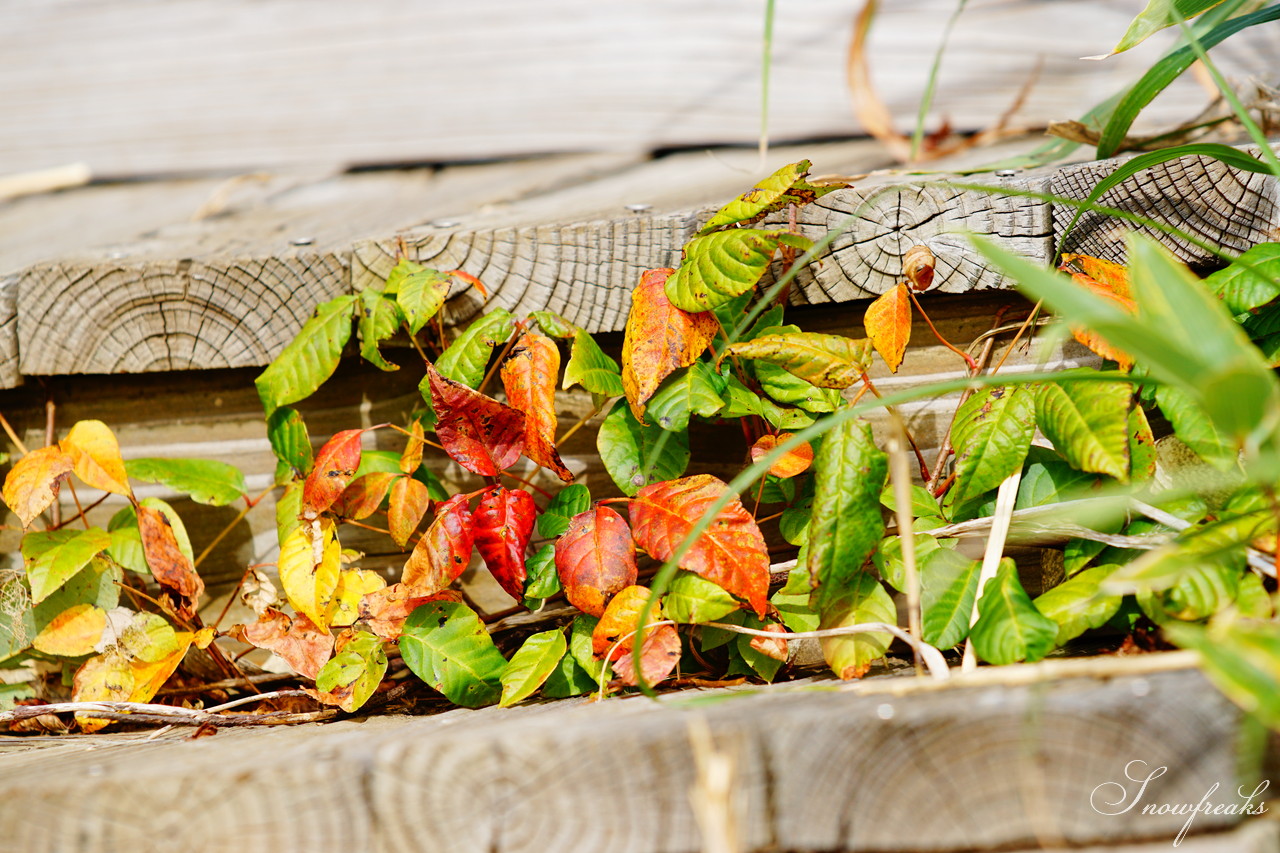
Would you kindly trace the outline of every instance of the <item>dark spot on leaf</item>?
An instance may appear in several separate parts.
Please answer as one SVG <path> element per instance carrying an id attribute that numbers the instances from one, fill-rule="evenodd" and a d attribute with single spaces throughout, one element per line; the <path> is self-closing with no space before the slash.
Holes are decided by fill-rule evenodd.
<path id="1" fill-rule="evenodd" d="M 438 620 L 438 627 L 444 627 L 448 620 L 446 616 L 441 616 Z"/>

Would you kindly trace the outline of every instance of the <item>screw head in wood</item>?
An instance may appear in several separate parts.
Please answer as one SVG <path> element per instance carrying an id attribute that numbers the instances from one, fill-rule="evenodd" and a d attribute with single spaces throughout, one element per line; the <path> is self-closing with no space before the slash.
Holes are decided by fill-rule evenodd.
<path id="1" fill-rule="evenodd" d="M 995 176 L 1004 178 L 1013 177 L 1018 173 L 1018 170 L 1008 169 L 998 170 L 995 172 Z"/>
<path id="2" fill-rule="evenodd" d="M 310 245 L 314 242 L 314 238 L 310 237 L 298 237 L 290 240 L 291 245 L 298 246 L 306 246 Z"/>
<path id="3" fill-rule="evenodd" d="M 439 228 L 452 228 L 460 224 L 457 220 L 443 219 L 433 221 L 430 223 L 432 227 Z"/>
<path id="4" fill-rule="evenodd" d="M 625 209 L 632 212 L 638 213 L 647 211 L 651 209 L 652 205 L 640 203 L 630 204 L 625 205 Z"/>

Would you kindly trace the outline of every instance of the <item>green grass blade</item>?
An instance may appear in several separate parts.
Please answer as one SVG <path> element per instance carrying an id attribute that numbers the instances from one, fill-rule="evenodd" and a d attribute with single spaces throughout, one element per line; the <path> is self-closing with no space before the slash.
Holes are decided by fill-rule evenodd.
<path id="1" fill-rule="evenodd" d="M 922 96 L 911 141 L 910 158 L 914 161 L 919 155 L 924 133 L 924 125 L 934 97 L 943 57 L 953 29 L 959 17 L 966 7 L 968 0 L 958 0 L 957 6 L 945 25 L 941 40 L 935 53 L 924 92 Z"/>

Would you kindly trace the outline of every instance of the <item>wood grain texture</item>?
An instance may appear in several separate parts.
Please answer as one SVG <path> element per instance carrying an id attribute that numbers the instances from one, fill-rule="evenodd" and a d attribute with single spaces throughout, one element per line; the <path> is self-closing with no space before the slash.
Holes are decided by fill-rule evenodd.
<path id="1" fill-rule="evenodd" d="M 1215 782 L 1226 792 L 1212 802 L 1232 802 L 1237 785 L 1255 785 L 1261 756 L 1239 751 L 1240 713 L 1191 669 L 1102 679 L 1079 677 L 1019 686 L 979 686 L 860 695 L 861 688 L 909 683 L 907 677 L 873 680 L 852 690 L 761 689 L 729 701 L 671 695 L 658 705 L 639 698 L 592 704 L 569 701 L 506 710 L 452 711 L 425 718 L 382 718 L 286 730 L 232 731 L 196 741 L 124 742 L 88 750 L 86 739 L 0 757 L 0 812 L 11 844 L 25 851 L 245 850 L 396 851 L 575 851 L 644 853 L 703 849 L 688 794 L 698 783 L 688 727 L 697 719 L 709 726 L 714 751 L 732 757 L 730 810 L 747 851 L 941 851 L 1038 846 L 1042 843 L 1118 845 L 1129 839 L 1173 839 L 1186 817 L 1129 812 L 1103 816 L 1089 806 L 1095 788 L 1123 777 L 1125 763 L 1137 758 L 1169 769 L 1143 792 L 1143 802 L 1197 803 Z M 1239 818 L 1200 814 L 1196 832 L 1225 831 Z"/>
<path id="2" fill-rule="evenodd" d="M 534 6 L 520 0 L 485 0 L 461 5 L 337 0 L 183 0 L 169 3 L 12 0 L 0 9 L 0 133 L 5 171 L 22 171 L 84 160 L 100 175 L 150 175 L 282 166 L 454 161 L 558 151 L 648 151 L 658 147 L 755 142 L 759 128 L 762 9 L 732 0 L 660 0 L 636 6 L 569 0 Z M 1074 117 L 1136 78 L 1156 54 L 1155 45 L 1096 64 L 1078 61 L 1114 45 L 1137 9 L 1131 0 L 974 0 L 959 20 L 947 50 L 932 124 L 975 130 L 992 125 L 1039 66 L 1039 78 L 1015 121 L 1028 127 Z M 844 0 L 810 0 L 801 14 L 779 9 L 774 36 L 770 125 L 774 139 L 807 139 L 858 134 L 845 77 L 845 56 L 856 6 Z M 869 44 L 873 78 L 900 127 L 910 129 L 953 0 L 896 0 L 882 5 Z M 1214 57 L 1230 75 L 1267 72 L 1279 46 L 1273 32 L 1261 49 L 1245 50 L 1243 35 L 1215 49 Z M 1150 111 L 1153 124 L 1189 119 L 1209 98 L 1193 79 L 1180 80 Z M 1152 40 L 1166 46 L 1171 33 Z"/>

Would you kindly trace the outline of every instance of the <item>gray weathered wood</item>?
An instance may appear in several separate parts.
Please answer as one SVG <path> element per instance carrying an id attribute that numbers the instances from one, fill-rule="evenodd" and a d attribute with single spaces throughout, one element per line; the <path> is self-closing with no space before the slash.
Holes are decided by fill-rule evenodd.
<path id="1" fill-rule="evenodd" d="M 382 718 L 289 730 L 229 731 L 198 740 L 107 743 L 89 751 L 87 740 L 0 756 L 0 815 L 10 844 L 24 851 L 244 850 L 377 851 L 590 851 L 594 853 L 702 850 L 703 842 L 688 796 L 699 784 L 689 726 L 706 723 L 714 751 L 731 760 L 729 815 L 747 851 L 962 850 L 1173 839 L 1186 817 L 1175 815 L 1101 814 L 1089 804 L 1097 787 L 1123 780 L 1127 762 L 1169 768 L 1144 791 L 1142 803 L 1198 803 L 1215 782 L 1221 788 L 1210 802 L 1234 803 L 1236 786 L 1257 784 L 1261 755 L 1241 751 L 1241 714 L 1193 670 L 1151 672 L 1154 659 L 1129 662 L 1106 678 L 1072 677 L 1071 667 L 1029 668 L 978 673 L 969 686 L 918 689 L 911 677 L 874 679 L 844 690 L 774 688 L 725 701 L 675 694 L 657 705 L 639 698 L 595 704 L 565 702 L 507 710 L 453 711 L 426 718 Z M 1198 815 L 1196 833 L 1219 832 L 1237 824 L 1238 816 Z"/>
<path id="2" fill-rule="evenodd" d="M 184 0 L 167 3 L 13 0 L 0 8 L 0 171 L 17 172 L 84 160 L 100 175 L 150 175 L 287 166 L 451 161 L 559 151 L 607 150 L 648 151 L 656 147 L 755 142 L 759 128 L 762 8 L 730 0 L 662 0 L 635 6 L 568 0 L 533 7 L 519 0 L 407 6 L 394 0 L 369 0 L 355 5 L 334 0 Z M 1137 77 L 1173 35 L 1163 33 L 1142 49 L 1101 62 L 1081 62 L 1078 57 L 1106 52 L 1141 5 L 1128 0 L 1078 0 L 1068 3 L 974 0 L 959 21 L 946 53 L 933 123 L 978 130 L 995 122 L 1038 66 L 1039 78 L 1013 122 L 1028 127 L 1073 117 Z M 769 123 L 775 139 L 806 139 L 857 134 L 845 72 L 845 55 L 857 6 L 845 0 L 810 0 L 801 10 L 777 10 Z M 902 129 L 909 130 L 953 0 L 896 0 L 882 5 L 868 44 L 874 81 Z M 1270 73 L 1278 37 L 1261 31 L 1224 42 L 1213 54 L 1229 75 Z M 1188 76 L 1151 108 L 1149 126 L 1192 118 L 1209 96 Z"/>

